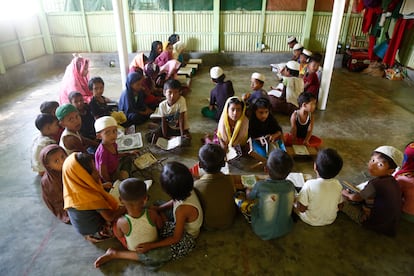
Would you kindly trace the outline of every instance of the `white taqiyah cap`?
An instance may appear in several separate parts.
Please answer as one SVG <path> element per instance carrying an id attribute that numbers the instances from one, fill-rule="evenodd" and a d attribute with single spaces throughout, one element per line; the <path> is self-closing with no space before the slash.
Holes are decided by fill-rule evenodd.
<path id="1" fill-rule="evenodd" d="M 251 78 L 259 80 L 263 82 L 265 81 L 265 76 L 259 73 L 256 72 L 252 74 Z"/>
<path id="2" fill-rule="evenodd" d="M 212 79 L 216 79 L 223 75 L 224 74 L 223 69 L 217 66 L 216 67 L 212 67 L 210 70 L 210 75 Z"/>
<path id="3" fill-rule="evenodd" d="M 312 52 L 306 49 L 303 49 L 302 54 L 303 54 L 309 57 L 312 56 Z"/>
<path id="4" fill-rule="evenodd" d="M 302 48 L 303 48 L 302 44 L 298 43 L 296 43 L 293 48 L 293 50 L 298 50 Z"/>
<path id="5" fill-rule="evenodd" d="M 403 153 L 399 150 L 392 146 L 380 146 L 373 151 L 378 152 L 379 152 L 387 156 L 393 160 L 397 166 L 401 166 L 403 161 Z"/>
<path id="6" fill-rule="evenodd" d="M 290 69 L 290 70 L 294 70 L 299 71 L 299 63 L 296 61 L 289 61 L 286 63 L 286 67 Z"/>
<path id="7" fill-rule="evenodd" d="M 97 132 L 99 132 L 105 129 L 106 128 L 114 126 L 117 126 L 117 122 L 116 121 L 113 117 L 109 116 L 104 116 L 97 119 L 94 124 L 95 130 Z"/>
<path id="8" fill-rule="evenodd" d="M 294 36 L 288 36 L 287 41 L 288 44 L 291 43 L 296 40 L 296 37 Z"/>

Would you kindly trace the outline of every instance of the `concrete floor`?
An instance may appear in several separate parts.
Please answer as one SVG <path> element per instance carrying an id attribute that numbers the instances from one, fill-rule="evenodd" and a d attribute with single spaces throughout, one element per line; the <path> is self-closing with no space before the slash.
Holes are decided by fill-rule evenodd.
<path id="1" fill-rule="evenodd" d="M 69 226 L 61 223 L 48 210 L 41 199 L 39 179 L 30 169 L 30 149 L 32 138 L 38 133 L 34 126 L 34 119 L 43 100 L 58 100 L 59 85 L 63 72 L 51 72 L 46 77 L 34 85 L 0 98 L 0 180 L 1 233 L 0 275 L 149 275 L 154 273 L 137 263 L 130 261 L 113 261 L 96 270 L 93 266 L 93 261 L 109 247 L 120 247 L 119 243 L 114 240 L 95 245 L 86 241 Z M 289 235 L 272 241 L 263 241 L 254 235 L 249 226 L 239 214 L 232 229 L 219 232 L 202 232 L 198 240 L 196 249 L 186 258 L 163 266 L 157 273 L 164 275 L 323 275 L 414 275 L 414 225 L 402 220 L 396 238 L 385 237 L 362 229 L 340 213 L 334 224 L 323 227 L 312 227 L 298 221 Z M 344 158 L 344 167 L 338 178 L 358 183 L 368 179 L 366 164 L 372 150 L 381 144 L 393 145 L 401 149 L 414 138 L 413 118 L 414 108 L 413 82 L 391 81 L 335 69 L 333 81 L 326 111 L 317 111 L 314 133 L 324 139 L 324 146 L 336 148 Z M 215 128 L 215 122 L 201 117 L 200 108 L 206 104 L 212 84 L 205 66 L 192 79 L 192 91 L 187 97 L 191 130 L 193 137 L 192 147 L 180 149 L 169 154 L 153 149 L 158 158 L 178 159 L 188 165 L 195 164 L 200 139 L 206 131 L 212 132 Z M 249 80 L 252 72 L 257 71 L 264 73 L 268 80 L 274 80 L 269 68 L 224 67 L 227 77 L 232 80 L 237 96 L 249 90 Z M 105 81 L 105 95 L 117 100 L 121 90 L 120 77 L 117 68 L 91 68 L 91 76 L 100 75 Z M 155 183 L 150 191 L 151 199 L 167 198 L 158 185 L 156 168 L 153 172 Z M 298 160 L 293 170 L 312 174 L 312 160 Z M 230 168 L 234 172 L 239 172 L 252 160 L 244 159 Z M 276 115 L 285 132 L 289 130 L 289 121 L 286 116 Z M 148 130 L 143 126 L 139 130 L 143 132 Z M 274 84 L 267 80 L 266 87 Z"/>

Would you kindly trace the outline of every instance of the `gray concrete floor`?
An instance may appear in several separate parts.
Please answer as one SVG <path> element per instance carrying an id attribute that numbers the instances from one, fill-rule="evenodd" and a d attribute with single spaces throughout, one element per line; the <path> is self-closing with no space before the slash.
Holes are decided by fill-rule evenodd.
<path id="1" fill-rule="evenodd" d="M 62 72 L 51 72 L 34 85 L 0 98 L 0 180 L 1 233 L 0 275 L 121 275 L 154 274 L 139 264 L 131 261 L 113 261 L 96 270 L 93 266 L 93 261 L 109 247 L 120 247 L 119 243 L 114 240 L 95 245 L 86 241 L 68 225 L 63 224 L 54 217 L 45 206 L 41 198 L 39 179 L 30 169 L 30 144 L 37 132 L 33 123 L 43 100 L 57 100 Z M 312 227 L 298 221 L 289 235 L 272 241 L 263 241 L 256 237 L 242 217 L 238 216 L 232 229 L 219 232 L 202 232 L 198 240 L 196 249 L 187 257 L 163 266 L 157 273 L 165 275 L 296 275 L 300 274 L 307 275 L 414 275 L 414 225 L 402 220 L 396 238 L 385 237 L 362 229 L 340 213 L 334 224 L 323 227 Z M 373 149 L 382 144 L 393 145 L 401 149 L 414 138 L 413 117 L 414 107 L 413 82 L 384 80 L 336 68 L 326 111 L 316 111 L 316 123 L 314 133 L 324 139 L 324 146 L 336 148 L 344 159 L 344 167 L 338 178 L 358 183 L 368 179 L 366 164 Z M 196 160 L 201 136 L 215 129 L 215 122 L 201 117 L 200 108 L 206 104 L 212 84 L 208 74 L 208 68 L 202 68 L 192 79 L 192 92 L 187 96 L 191 129 L 193 136 L 192 146 L 168 153 L 153 149 L 156 157 L 182 161 L 187 165 L 192 165 Z M 227 78 L 232 80 L 237 96 L 249 90 L 249 80 L 252 72 L 257 71 L 264 73 L 267 78 L 266 87 L 270 86 L 273 78 L 269 68 L 225 67 Z M 100 75 L 105 81 L 105 95 L 117 100 L 121 90 L 120 77 L 117 68 L 91 68 L 91 76 Z M 312 160 L 298 160 L 293 170 L 312 174 Z M 152 199 L 166 198 L 158 185 L 156 168 L 152 173 L 156 181 L 150 191 Z M 245 159 L 230 167 L 233 172 L 242 172 L 251 160 Z M 289 121 L 286 116 L 275 115 L 285 131 L 289 131 Z M 142 126 L 138 131 L 147 132 L 146 126 Z M 262 173 L 258 168 L 252 172 Z"/>

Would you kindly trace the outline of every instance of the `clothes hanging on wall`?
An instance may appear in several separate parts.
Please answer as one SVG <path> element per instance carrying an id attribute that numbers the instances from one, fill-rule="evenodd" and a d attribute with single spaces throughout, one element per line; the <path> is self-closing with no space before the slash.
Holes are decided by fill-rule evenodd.
<path id="1" fill-rule="evenodd" d="M 405 30 L 412 28 L 414 25 L 414 20 L 412 19 L 405 19 L 401 18 L 399 19 L 398 19 L 395 25 L 393 33 L 387 50 L 384 56 L 383 63 L 391 67 L 394 65 L 395 61 L 395 57 L 398 50 L 401 44 Z"/>

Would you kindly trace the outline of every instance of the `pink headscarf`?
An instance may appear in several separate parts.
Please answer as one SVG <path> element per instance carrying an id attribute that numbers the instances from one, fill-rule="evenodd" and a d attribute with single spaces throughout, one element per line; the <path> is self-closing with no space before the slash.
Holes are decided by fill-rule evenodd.
<path id="1" fill-rule="evenodd" d="M 408 144 L 405 149 L 404 152 L 404 156 L 403 163 L 401 168 L 395 175 L 395 177 L 402 174 L 409 173 L 409 172 L 414 173 L 414 142 Z"/>
<path id="2" fill-rule="evenodd" d="M 129 73 L 135 72 L 137 67 L 141 69 L 144 70 L 145 63 L 144 60 L 144 53 L 138 53 L 131 62 L 129 66 Z"/>
<path id="3" fill-rule="evenodd" d="M 81 93 L 84 99 L 85 103 L 89 103 L 92 97 L 93 97 L 93 93 L 89 90 L 88 86 L 89 74 L 83 75 L 82 74 L 86 68 L 87 71 L 89 64 L 89 59 L 84 58 L 75 56 L 72 60 L 70 64 L 66 68 L 65 73 L 63 79 L 62 78 L 61 90 L 59 98 L 60 105 L 67 103 L 69 103 L 68 95 L 73 91 L 77 91 Z"/>

